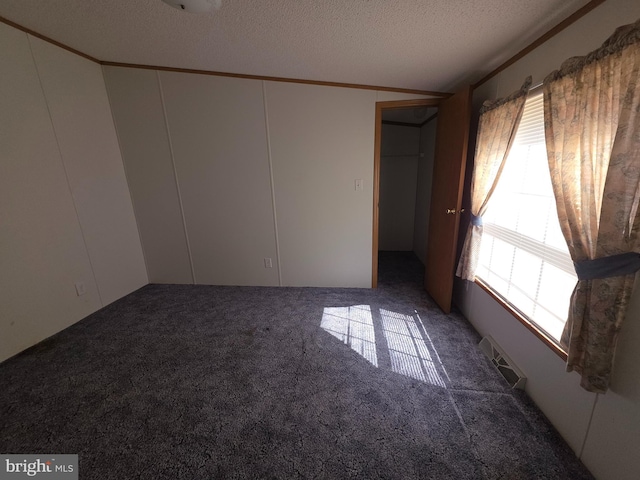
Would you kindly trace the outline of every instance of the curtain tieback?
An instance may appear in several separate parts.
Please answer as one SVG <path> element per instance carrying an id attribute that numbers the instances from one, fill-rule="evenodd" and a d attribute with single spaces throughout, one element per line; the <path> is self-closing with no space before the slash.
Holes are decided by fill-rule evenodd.
<path id="1" fill-rule="evenodd" d="M 471 224 L 474 226 L 482 226 L 483 224 L 483 220 L 481 216 L 478 216 L 471 214 Z"/>
<path id="2" fill-rule="evenodd" d="M 640 253 L 630 252 L 618 254 L 590 260 L 586 260 L 573 263 L 579 280 L 582 281 L 607 278 L 619 276 L 623 276 L 636 273 L 640 268 Z"/>

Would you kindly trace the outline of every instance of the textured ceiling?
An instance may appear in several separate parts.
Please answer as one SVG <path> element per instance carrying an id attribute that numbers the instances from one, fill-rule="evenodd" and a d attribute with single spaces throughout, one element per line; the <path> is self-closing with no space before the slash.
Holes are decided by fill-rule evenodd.
<path id="1" fill-rule="evenodd" d="M 157 0 L 0 0 L 0 16 L 101 60 L 108 61 L 207 70 L 223 72 L 436 91 L 452 91 L 463 84 L 475 82 L 588 2 L 584 0 L 223 0 L 221 9 L 205 14 L 191 14 L 177 10 Z"/>

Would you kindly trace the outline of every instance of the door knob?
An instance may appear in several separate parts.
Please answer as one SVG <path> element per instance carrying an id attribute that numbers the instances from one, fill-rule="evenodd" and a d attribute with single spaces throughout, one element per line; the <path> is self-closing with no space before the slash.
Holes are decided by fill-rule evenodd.
<path id="1" fill-rule="evenodd" d="M 454 214 L 456 213 L 456 209 L 447 209 L 446 212 L 448 214 Z"/>

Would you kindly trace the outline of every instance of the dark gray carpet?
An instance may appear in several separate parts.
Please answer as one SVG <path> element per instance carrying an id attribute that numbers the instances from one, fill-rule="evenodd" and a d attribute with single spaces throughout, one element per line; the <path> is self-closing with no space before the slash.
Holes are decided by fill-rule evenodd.
<path id="1" fill-rule="evenodd" d="M 0 365 L 0 453 L 78 453 L 81 479 L 276 479 L 293 478 L 344 479 L 588 479 L 592 478 L 543 416 L 523 394 L 511 391 L 477 347 L 479 337 L 460 314 L 443 315 L 421 289 L 422 268 L 412 254 L 380 254 L 380 289 L 359 289 L 229 287 L 149 285 Z"/>

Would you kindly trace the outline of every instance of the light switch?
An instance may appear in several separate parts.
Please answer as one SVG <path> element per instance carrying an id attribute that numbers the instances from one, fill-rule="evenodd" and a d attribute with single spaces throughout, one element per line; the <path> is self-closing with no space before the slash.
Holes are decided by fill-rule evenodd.
<path id="1" fill-rule="evenodd" d="M 354 187 L 356 191 L 363 191 L 363 180 L 361 179 L 356 179 L 354 182 Z"/>

